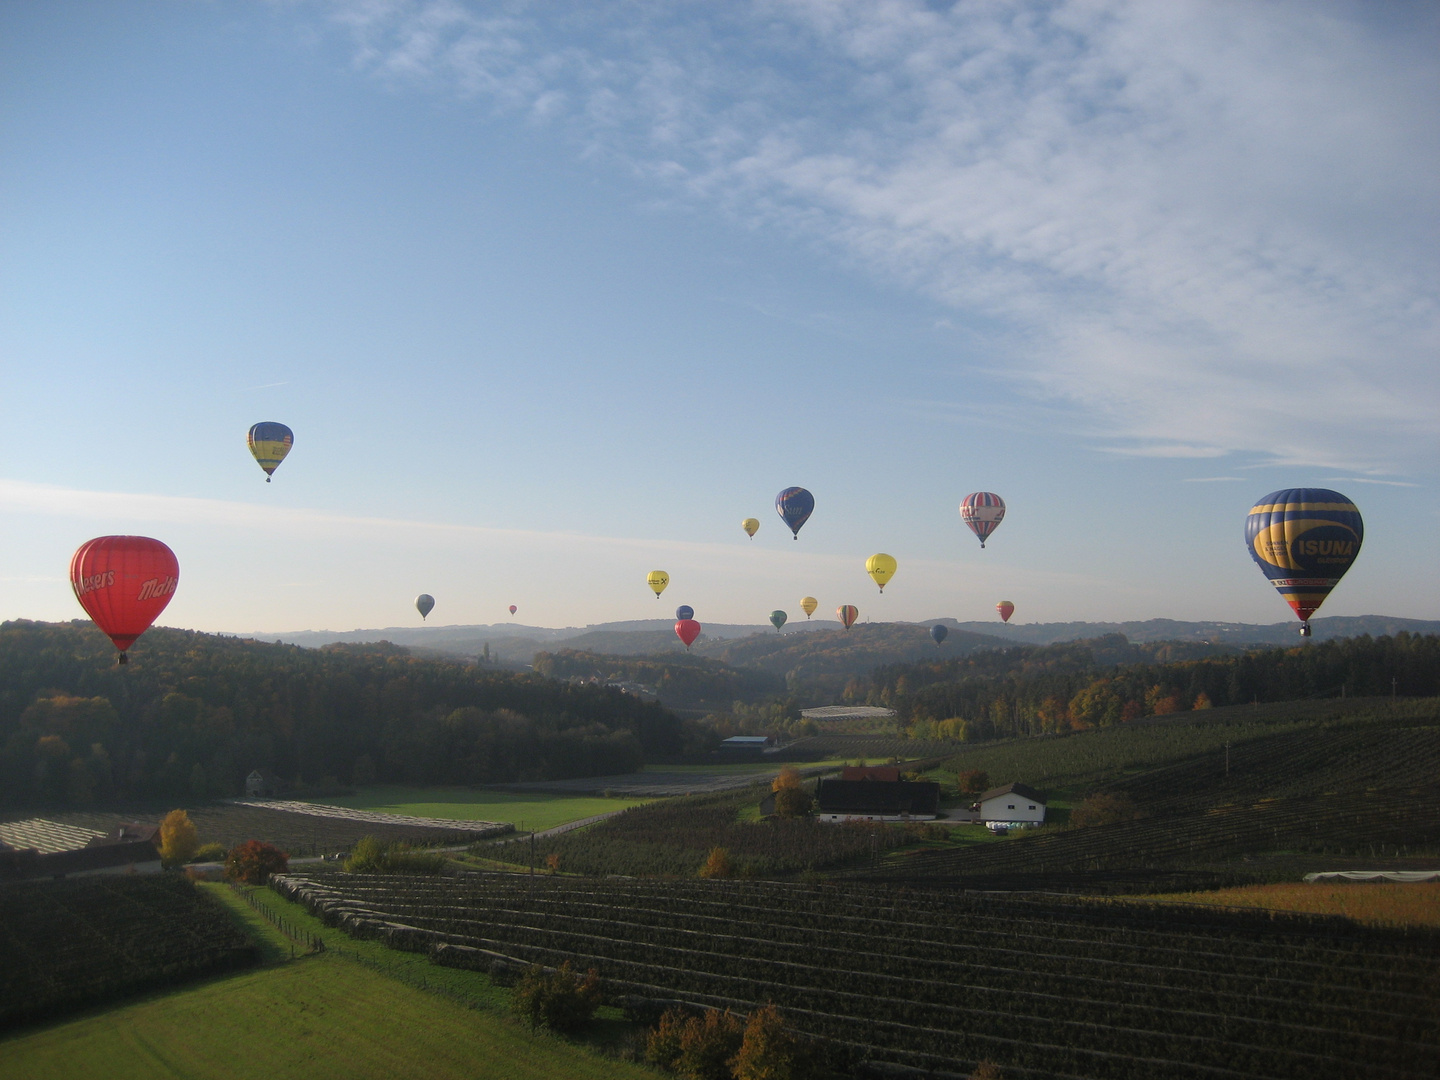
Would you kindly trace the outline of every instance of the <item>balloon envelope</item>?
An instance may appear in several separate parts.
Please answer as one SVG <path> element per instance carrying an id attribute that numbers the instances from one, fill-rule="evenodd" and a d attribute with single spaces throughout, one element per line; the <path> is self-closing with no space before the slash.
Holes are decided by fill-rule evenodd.
<path id="1" fill-rule="evenodd" d="M 977 492 L 966 496 L 960 505 L 960 513 L 962 520 L 979 539 L 983 549 L 986 540 L 1000 524 L 1005 515 L 1005 505 L 1000 496 L 989 492 Z"/>
<path id="2" fill-rule="evenodd" d="M 868 558 L 866 564 L 866 571 L 876 582 L 882 594 L 885 585 L 891 578 L 895 572 L 898 564 L 892 556 L 884 553 L 877 553 Z"/>
<path id="3" fill-rule="evenodd" d="M 512 616 L 516 613 L 518 609 L 517 605 L 509 605 L 509 612 Z"/>
<path id="4" fill-rule="evenodd" d="M 694 615 L 694 611 L 692 607 L 688 605 L 681 605 L 676 609 L 675 616 L 677 620 L 683 620 L 692 619 Z"/>
<path id="5" fill-rule="evenodd" d="M 433 596 L 422 593 L 415 598 L 415 606 L 424 620 L 433 608 L 435 602 Z"/>
<path id="6" fill-rule="evenodd" d="M 247 444 L 251 452 L 266 474 L 268 483 L 271 475 L 288 454 L 293 445 L 293 432 L 286 425 L 274 422 L 263 422 L 252 425 L 247 435 Z"/>
<path id="7" fill-rule="evenodd" d="M 808 619 L 818 607 L 818 602 L 815 597 L 808 596 L 801 598 L 800 605 Z"/>
<path id="8" fill-rule="evenodd" d="M 788 619 L 787 613 L 782 610 L 775 610 L 770 615 L 769 620 L 778 633 Z"/>
<path id="9" fill-rule="evenodd" d="M 701 625 L 693 619 L 683 619 L 676 622 L 674 628 L 676 634 L 685 645 L 688 650 L 701 632 Z"/>
<path id="10" fill-rule="evenodd" d="M 178 585 L 179 566 L 174 553 L 161 541 L 141 536 L 103 536 L 86 542 L 71 556 L 70 577 L 73 590 L 81 606 L 103 632 L 109 636 L 125 662 L 125 652 L 167 606 Z"/>
<path id="11" fill-rule="evenodd" d="M 996 604 L 996 609 L 1002 619 L 1003 622 L 1008 622 L 1015 609 L 1015 605 L 1008 600 L 1004 600 Z"/>
<path id="12" fill-rule="evenodd" d="M 844 629 L 848 631 L 858 618 L 858 609 L 853 605 L 843 605 L 837 608 L 837 615 Z"/>
<path id="13" fill-rule="evenodd" d="M 930 628 L 930 635 L 937 645 L 937 647 L 945 640 L 948 635 L 948 628 L 942 624 L 936 624 Z"/>
<path id="14" fill-rule="evenodd" d="M 780 492 L 776 499 L 776 510 L 797 540 L 799 530 L 812 514 L 814 507 L 814 498 L 808 490 L 800 487 L 790 487 Z"/>
<path id="15" fill-rule="evenodd" d="M 1245 533 L 1247 546 L 1253 559 L 1302 621 L 1308 621 L 1355 561 L 1363 540 L 1363 521 L 1356 505 L 1345 496 L 1330 489 L 1304 488 L 1274 491 L 1254 505 L 1247 516 Z"/>
<path id="16" fill-rule="evenodd" d="M 752 538 L 758 530 L 760 523 L 758 519 L 751 517 L 743 520 L 742 525 L 743 530 Z"/>
<path id="17" fill-rule="evenodd" d="M 655 593 L 657 600 L 669 583 L 669 577 L 668 573 L 662 570 L 652 570 L 647 576 L 647 582 Z"/>

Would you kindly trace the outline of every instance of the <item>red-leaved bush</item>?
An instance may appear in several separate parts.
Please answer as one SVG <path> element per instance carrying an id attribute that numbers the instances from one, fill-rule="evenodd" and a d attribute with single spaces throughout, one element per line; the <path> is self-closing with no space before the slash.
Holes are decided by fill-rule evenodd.
<path id="1" fill-rule="evenodd" d="M 288 854 L 268 843 L 256 840 L 250 840 L 231 849 L 225 863 L 226 876 L 232 880 L 254 885 L 263 885 L 271 874 L 286 872 L 288 865 Z"/>

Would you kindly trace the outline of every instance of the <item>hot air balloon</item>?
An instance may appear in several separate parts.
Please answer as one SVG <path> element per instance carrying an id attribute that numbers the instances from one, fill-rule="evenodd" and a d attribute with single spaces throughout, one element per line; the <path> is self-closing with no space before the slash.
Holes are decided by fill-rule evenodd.
<path id="1" fill-rule="evenodd" d="M 518 609 L 517 605 L 511 604 L 508 609 L 511 616 L 515 615 Z"/>
<path id="2" fill-rule="evenodd" d="M 1003 622 L 1008 622 L 1015 609 L 1015 605 L 1006 599 L 996 604 L 996 609 L 1000 616 Z"/>
<path id="3" fill-rule="evenodd" d="M 668 585 L 670 580 L 668 573 L 662 570 L 652 570 L 647 576 L 647 582 L 654 592 L 658 601 L 660 595 Z"/>
<path id="4" fill-rule="evenodd" d="M 760 526 L 760 520 L 750 517 L 743 520 L 742 525 L 743 529 L 752 539 Z"/>
<path id="5" fill-rule="evenodd" d="M 814 497 L 808 490 L 800 487 L 790 487 L 779 493 L 776 499 L 776 508 L 783 521 L 792 531 L 794 538 L 798 540 L 798 532 L 812 514 L 814 507 Z"/>
<path id="6" fill-rule="evenodd" d="M 774 610 L 770 615 L 769 620 L 778 633 L 786 622 L 788 618 L 787 613 L 782 610 Z"/>
<path id="7" fill-rule="evenodd" d="M 415 598 L 415 607 L 422 616 L 422 621 L 427 618 L 435 603 L 433 596 L 422 593 Z"/>
<path id="8" fill-rule="evenodd" d="M 676 634 L 685 645 L 687 652 L 701 632 L 701 625 L 693 619 L 681 619 L 676 622 L 674 628 Z"/>
<path id="9" fill-rule="evenodd" d="M 942 624 L 936 624 L 930 628 L 930 635 L 935 642 L 938 648 L 948 635 L 948 628 Z"/>
<path id="10" fill-rule="evenodd" d="M 866 571 L 876 582 L 882 594 L 885 585 L 891 579 L 897 568 L 897 561 L 891 556 L 884 553 L 878 553 L 869 557 L 866 562 Z"/>
<path id="11" fill-rule="evenodd" d="M 806 596 L 800 601 L 800 605 L 808 620 L 818 606 L 818 602 L 814 597 Z"/>
<path id="12" fill-rule="evenodd" d="M 252 425 L 247 435 L 247 443 L 252 454 L 266 474 L 266 483 L 271 482 L 271 475 L 289 453 L 293 445 L 293 433 L 288 426 L 275 422 L 263 422 Z"/>
<path id="13" fill-rule="evenodd" d="M 71 584 L 79 603 L 100 629 L 109 636 L 119 652 L 119 664 L 127 663 L 126 651 L 168 605 L 178 585 L 178 561 L 170 548 L 159 540 L 137 536 L 104 536 L 87 541 L 73 554 L 70 569 Z"/>
<path id="14" fill-rule="evenodd" d="M 1251 556 L 1302 621 L 1300 636 L 1311 636 L 1310 618 L 1352 565 L 1363 542 L 1363 521 L 1357 507 L 1347 497 L 1330 489 L 1302 488 L 1274 491 L 1254 505 L 1247 516 L 1245 534 Z"/>
<path id="15" fill-rule="evenodd" d="M 848 631 L 858 618 L 858 609 L 852 605 L 842 605 L 835 610 L 844 629 Z"/>
<path id="16" fill-rule="evenodd" d="M 985 547 L 985 541 L 998 526 L 1005 516 L 1005 505 L 1000 496 L 989 492 L 977 492 L 966 496 L 960 505 L 960 513 L 962 520 L 980 540 L 982 549 Z"/>
<path id="17" fill-rule="evenodd" d="M 688 605 L 681 605 L 676 609 L 675 618 L 680 621 L 692 619 L 694 615 L 694 611 L 692 607 Z"/>

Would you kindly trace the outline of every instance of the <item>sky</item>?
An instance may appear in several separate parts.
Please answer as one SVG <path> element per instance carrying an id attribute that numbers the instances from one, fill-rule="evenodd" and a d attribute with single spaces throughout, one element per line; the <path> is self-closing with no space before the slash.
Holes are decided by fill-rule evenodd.
<path id="1" fill-rule="evenodd" d="M 1242 531 L 1249 506 L 1281 487 L 1328 486 L 1356 501 L 1367 524 L 1363 554 L 1319 614 L 1440 618 L 1440 7 L 1410 3 L 809 0 L 589 4 L 420 0 L 68 2 L 0 5 L 0 426 L 0 619 L 82 617 L 67 580 L 70 554 L 92 536 L 135 533 L 164 539 L 181 561 L 181 583 L 160 624 L 237 633 L 418 625 L 414 595 L 435 595 L 434 624 L 516 622 L 553 627 L 667 615 L 684 602 L 700 622 L 757 623 L 813 594 L 824 611 L 853 602 L 864 620 L 987 619 L 1008 598 L 1021 622 L 1163 618 L 1274 623 L 1292 615 L 1247 555 Z M 269 484 L 245 448 L 245 431 L 259 420 L 289 424 L 296 444 Z M 971 491 L 999 492 L 1009 511 L 985 550 L 961 524 L 957 505 Z M 815 514 L 794 540 L 773 510 L 776 493 L 794 484 L 814 492 Z M 900 563 L 882 596 L 863 569 L 878 550 Z M 644 582 L 656 567 L 672 576 L 658 601 Z"/>

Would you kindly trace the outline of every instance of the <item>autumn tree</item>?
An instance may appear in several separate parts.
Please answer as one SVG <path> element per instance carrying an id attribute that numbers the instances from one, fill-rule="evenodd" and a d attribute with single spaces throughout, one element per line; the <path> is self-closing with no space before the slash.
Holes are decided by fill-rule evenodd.
<path id="1" fill-rule="evenodd" d="M 957 773 L 957 782 L 960 792 L 967 794 L 980 794 L 987 790 L 991 784 L 987 771 L 975 769 Z"/>
<path id="2" fill-rule="evenodd" d="M 813 806 L 813 797 L 802 787 L 802 778 L 798 770 L 793 765 L 786 765 L 772 783 L 772 791 L 776 797 L 774 802 L 776 815 L 783 818 L 803 817 L 809 814 Z"/>
<path id="3" fill-rule="evenodd" d="M 225 860 L 225 872 L 228 879 L 254 885 L 263 885 L 271 874 L 284 873 L 288 867 L 288 854 L 270 844 L 256 840 L 250 840 L 233 848 Z"/>
<path id="4" fill-rule="evenodd" d="M 771 788 L 772 792 L 778 793 L 784 790 L 801 788 L 802 778 L 798 769 L 792 765 L 785 765 L 772 782 Z"/>
<path id="5" fill-rule="evenodd" d="M 734 876 L 734 867 L 727 849 L 723 847 L 717 846 L 711 849 L 705 862 L 697 873 L 699 877 L 708 879 L 713 878 L 729 878 Z"/>
<path id="6" fill-rule="evenodd" d="M 742 1044 L 731 1062 L 734 1080 L 806 1080 L 819 1074 L 818 1063 L 813 1047 L 786 1028 L 782 1015 L 773 1003 L 751 1012 L 746 1024 Z"/>
<path id="7" fill-rule="evenodd" d="M 197 829 L 184 809 L 177 809 L 169 812 L 162 821 L 159 832 L 161 864 L 167 868 L 183 865 L 191 860 L 200 846 Z"/>
<path id="8" fill-rule="evenodd" d="M 703 1017 L 695 1017 L 676 1007 L 666 1011 L 647 1039 L 646 1059 L 671 1070 L 687 1080 L 731 1080 L 735 1061 L 745 1037 L 746 1022 L 730 1011 L 707 1010 Z"/>

